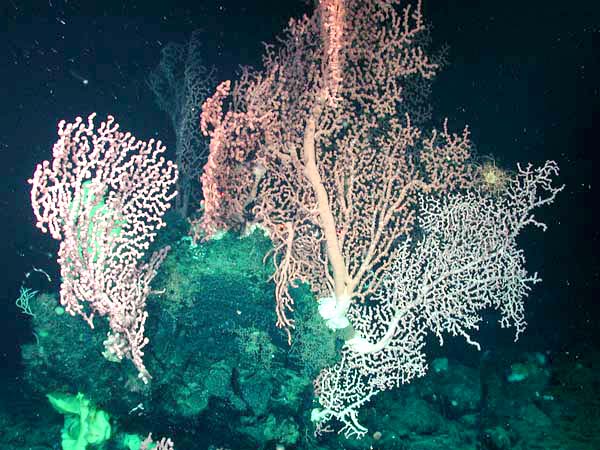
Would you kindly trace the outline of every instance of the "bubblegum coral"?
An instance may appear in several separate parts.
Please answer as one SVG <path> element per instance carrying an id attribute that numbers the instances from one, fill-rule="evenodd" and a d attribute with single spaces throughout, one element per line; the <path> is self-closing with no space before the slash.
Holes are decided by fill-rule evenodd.
<path id="1" fill-rule="evenodd" d="M 120 131 L 112 115 L 95 130 L 92 113 L 85 124 L 79 116 L 74 123 L 60 122 L 58 130 L 59 140 L 53 145 L 53 162 L 45 161 L 38 165 L 32 178 L 31 201 L 37 220 L 37 227 L 61 241 L 58 256 L 61 272 L 60 302 L 69 314 L 82 316 L 92 328 L 95 314 L 108 317 L 110 330 L 107 340 L 105 357 L 120 360 L 124 357 L 131 359 L 137 368 L 141 379 L 146 383 L 150 377 L 143 362 L 143 348 L 149 340 L 144 336 L 144 326 L 147 316 L 145 305 L 151 282 L 168 251 L 166 247 L 153 253 L 146 262 L 142 262 L 146 251 L 156 235 L 156 231 L 165 225 L 162 217 L 176 194 L 172 189 L 178 177 L 177 166 L 160 155 L 166 150 L 159 141 L 142 142 L 131 135 Z"/>
<path id="2" fill-rule="evenodd" d="M 525 301 L 533 285 L 541 281 L 537 274 L 530 275 L 525 268 L 525 256 L 517 244 L 517 236 L 529 224 L 545 230 L 547 225 L 535 219 L 534 210 L 553 202 L 563 186 L 553 186 L 553 178 L 559 173 L 555 161 L 548 161 L 542 167 L 518 166 L 518 173 L 507 179 L 500 192 L 491 192 L 483 185 L 462 193 L 453 193 L 443 197 L 427 196 L 420 200 L 419 226 L 423 235 L 418 239 L 406 239 L 400 246 L 400 255 L 392 262 L 377 293 L 371 297 L 369 304 L 353 304 L 348 313 L 355 330 L 355 336 L 346 342 L 341 363 L 323 370 L 315 381 L 315 389 L 322 407 L 313 410 L 312 418 L 317 424 L 317 431 L 323 431 L 330 420 L 335 419 L 344 424 L 340 431 L 347 436 L 363 436 L 367 430 L 358 421 L 358 410 L 379 392 L 394 388 L 426 373 L 427 365 L 424 349 L 427 335 L 434 335 L 443 346 L 445 335 L 460 336 L 479 350 L 480 346 L 474 337 L 487 309 L 498 310 L 501 328 L 515 328 L 515 341 L 527 326 L 524 315 Z"/>
<path id="3" fill-rule="evenodd" d="M 141 444 L 140 450 L 151 450 L 149 449 L 158 450 L 174 450 L 174 445 L 173 441 L 169 438 L 163 438 L 159 441 L 156 442 L 152 440 L 152 435 L 151 432 Z"/>
<path id="4" fill-rule="evenodd" d="M 470 184 L 470 147 L 468 130 L 455 135 L 445 127 L 430 134 L 423 133 L 404 112 L 403 85 L 432 78 L 438 65 L 429 59 L 421 46 L 424 28 L 419 2 L 416 7 L 406 6 L 399 14 L 394 1 L 322 1 L 314 16 L 291 21 L 280 49 L 267 46 L 263 72 L 244 71 L 241 80 L 232 87 L 226 81 L 203 106 L 202 131 L 211 137 L 210 154 L 203 176 L 205 214 L 198 228 L 209 234 L 223 228 L 240 227 L 251 221 L 266 229 L 274 243 L 277 325 L 289 331 L 294 325 L 289 313 L 294 307 L 288 288 L 298 282 L 307 282 L 321 302 L 321 311 L 331 327 L 339 328 L 349 325 L 345 315 L 350 305 L 375 293 L 381 281 L 381 275 L 398 252 L 398 240 L 412 231 L 416 193 L 449 190 Z M 224 113 L 222 104 L 231 97 L 231 108 Z"/>

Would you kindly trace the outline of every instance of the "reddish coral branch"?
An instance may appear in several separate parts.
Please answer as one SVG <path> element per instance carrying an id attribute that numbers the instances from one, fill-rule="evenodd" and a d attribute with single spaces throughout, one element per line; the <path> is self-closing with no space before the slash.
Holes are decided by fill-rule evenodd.
<path id="1" fill-rule="evenodd" d="M 263 70 L 259 72 L 246 71 L 232 89 L 224 83 L 203 107 L 203 130 L 211 135 L 211 154 L 203 176 L 205 187 L 205 215 L 199 227 L 208 233 L 256 222 L 269 232 L 275 246 L 274 258 L 276 269 L 278 326 L 288 328 L 294 325 L 288 315 L 294 305 L 288 291 L 291 282 L 308 282 L 318 298 L 329 299 L 321 312 L 329 315 L 330 325 L 343 326 L 345 313 L 351 303 L 369 296 L 380 284 L 380 274 L 396 251 L 398 240 L 412 231 L 417 191 L 454 189 L 468 178 L 468 135 L 454 138 L 447 132 L 424 139 L 421 132 L 402 111 L 403 87 L 409 78 L 430 79 L 438 66 L 429 60 L 419 42 L 424 29 L 419 2 L 414 9 L 408 5 L 398 12 L 395 1 L 324 0 L 313 16 L 291 21 L 279 48 L 267 46 Z M 224 113 L 222 105 L 227 99 L 231 106 Z"/>

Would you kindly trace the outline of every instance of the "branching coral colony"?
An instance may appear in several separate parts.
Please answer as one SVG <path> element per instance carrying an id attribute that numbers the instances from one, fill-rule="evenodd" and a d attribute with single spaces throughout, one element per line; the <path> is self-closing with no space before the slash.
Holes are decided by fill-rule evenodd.
<path id="1" fill-rule="evenodd" d="M 210 139 L 210 155 L 203 174 L 204 216 L 194 227 L 205 239 L 220 230 L 256 224 L 268 232 L 274 244 L 277 325 L 292 335 L 294 303 L 288 289 L 300 281 L 308 284 L 319 302 L 319 311 L 327 327 L 345 330 L 348 337 L 339 363 L 322 371 L 313 384 L 320 406 L 311 413 L 317 433 L 328 430 L 332 419 L 343 426 L 338 431 L 349 437 L 361 437 L 368 431 L 357 421 L 360 408 L 379 392 L 390 389 L 426 373 L 425 336 L 433 333 L 443 344 L 444 334 L 463 336 L 469 344 L 479 346 L 473 337 L 485 309 L 499 310 L 501 327 L 514 327 L 517 336 L 525 329 L 524 299 L 539 278 L 526 272 L 524 252 L 516 245 L 516 236 L 529 223 L 545 229 L 535 218 L 534 209 L 553 202 L 561 188 L 552 184 L 559 170 L 552 160 L 537 168 L 529 164 L 510 174 L 489 161 L 478 167 L 473 160 L 468 128 L 458 133 L 451 132 L 446 120 L 441 128 L 426 132 L 416 124 L 423 124 L 422 109 L 410 109 L 428 98 L 430 81 L 440 66 L 427 52 L 428 38 L 419 0 L 415 5 L 393 0 L 321 0 L 313 15 L 291 21 L 278 47 L 267 46 L 262 72 L 245 69 L 239 82 L 223 82 L 203 106 L 202 130 Z"/>

